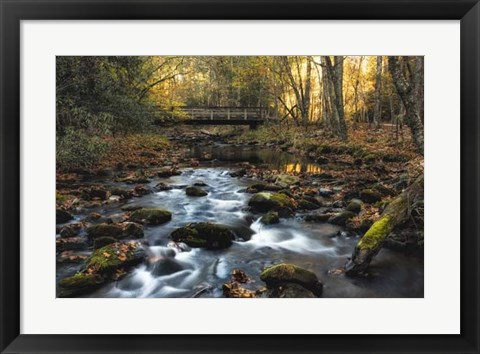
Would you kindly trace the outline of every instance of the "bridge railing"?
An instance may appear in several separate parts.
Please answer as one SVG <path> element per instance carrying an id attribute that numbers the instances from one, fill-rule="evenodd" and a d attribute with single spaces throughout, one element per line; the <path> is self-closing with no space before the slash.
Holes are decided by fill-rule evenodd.
<path id="1" fill-rule="evenodd" d="M 174 112 L 181 112 L 186 119 L 203 120 L 264 120 L 267 116 L 267 110 L 263 107 L 184 107 L 180 108 L 176 108 L 171 111 L 173 116 Z"/>

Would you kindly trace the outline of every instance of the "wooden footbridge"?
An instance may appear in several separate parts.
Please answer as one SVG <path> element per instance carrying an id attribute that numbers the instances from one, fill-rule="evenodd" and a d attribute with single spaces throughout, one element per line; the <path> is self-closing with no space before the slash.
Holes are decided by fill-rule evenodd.
<path id="1" fill-rule="evenodd" d="M 252 129 L 256 128 L 267 120 L 267 110 L 263 107 L 183 107 L 181 108 L 172 108 L 171 113 L 172 117 L 181 117 L 184 124 L 191 125 L 248 125 Z"/>

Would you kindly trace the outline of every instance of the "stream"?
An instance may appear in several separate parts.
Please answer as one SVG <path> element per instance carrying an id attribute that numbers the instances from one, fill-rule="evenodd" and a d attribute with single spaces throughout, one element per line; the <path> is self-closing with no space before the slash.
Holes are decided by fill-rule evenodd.
<path id="1" fill-rule="evenodd" d="M 149 257 L 169 259 L 168 269 L 154 272 L 145 265 L 139 266 L 121 280 L 107 284 L 84 297 L 129 297 L 134 298 L 157 297 L 222 297 L 222 284 L 228 282 L 233 269 L 240 268 L 254 280 L 247 286 L 255 290 L 266 286 L 259 278 L 262 268 L 282 262 L 292 263 L 313 271 L 324 284 L 323 297 L 423 297 L 423 260 L 383 248 L 371 266 L 371 276 L 367 278 L 351 278 L 340 275 L 328 274 L 329 270 L 342 266 L 350 255 L 359 237 L 348 237 L 341 228 L 327 223 L 307 223 L 302 220 L 302 213 L 297 213 L 295 218 L 283 219 L 276 225 L 262 225 L 259 221 L 261 215 L 252 213 L 246 208 L 251 195 L 242 191 L 256 181 L 248 178 L 234 178 L 228 173 L 239 168 L 237 163 L 246 161 L 256 164 L 267 164 L 269 168 L 292 172 L 321 172 L 320 166 L 287 153 L 280 153 L 272 149 L 247 146 L 216 145 L 191 148 L 190 154 L 192 158 L 212 157 L 213 162 L 203 162 L 197 168 L 183 168 L 180 175 L 167 178 L 156 178 L 150 184 L 151 188 L 161 181 L 174 188 L 130 200 L 126 203 L 114 203 L 101 206 L 76 215 L 74 222 L 82 221 L 89 212 L 97 212 L 114 220 L 121 218 L 124 213 L 120 208 L 126 205 L 140 205 L 144 207 L 158 207 L 170 210 L 173 214 L 172 220 L 166 224 L 144 228 L 146 249 Z M 191 222 L 209 221 L 229 226 L 238 238 L 228 249 L 215 251 L 195 248 L 184 252 L 172 247 L 169 235 L 172 231 Z M 202 188 L 208 192 L 207 197 L 190 197 L 185 194 L 185 187 L 201 181 L 208 185 Z M 81 265 L 69 264 L 57 264 L 57 281 L 78 271 Z M 133 188 L 124 184 L 108 181 L 103 184 L 125 188 Z"/>

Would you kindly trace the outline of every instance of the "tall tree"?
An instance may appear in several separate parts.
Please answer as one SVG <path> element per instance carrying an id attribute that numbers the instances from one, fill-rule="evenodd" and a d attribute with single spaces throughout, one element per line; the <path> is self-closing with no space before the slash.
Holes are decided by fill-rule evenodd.
<path id="1" fill-rule="evenodd" d="M 381 102 L 382 80 L 382 56 L 377 56 L 376 61 L 376 65 L 375 88 L 375 103 L 373 119 L 375 129 L 377 129 L 380 123 L 381 115 Z"/>
<path id="2" fill-rule="evenodd" d="M 412 134 L 413 141 L 419 152 L 423 154 L 424 150 L 424 137 L 422 117 L 423 113 L 420 110 L 422 106 L 418 101 L 424 98 L 418 96 L 418 87 L 423 84 L 423 66 L 419 64 L 420 61 L 415 58 L 391 56 L 388 59 L 389 68 L 396 90 L 404 105 L 405 109 L 405 122 L 410 129 Z M 412 60 L 414 66 L 413 70 L 404 70 L 402 64 L 407 64 L 406 66 L 411 68 Z M 422 68 L 420 71 L 419 65 Z"/>
<path id="3" fill-rule="evenodd" d="M 344 112 L 343 91 L 343 63 L 344 59 L 343 56 L 334 56 L 333 63 L 329 56 L 324 56 L 321 58 L 322 64 L 325 69 L 324 73 L 326 74 L 329 99 L 331 115 L 330 120 L 333 122 L 332 126 L 334 133 L 342 139 L 347 139 L 347 131 Z"/>

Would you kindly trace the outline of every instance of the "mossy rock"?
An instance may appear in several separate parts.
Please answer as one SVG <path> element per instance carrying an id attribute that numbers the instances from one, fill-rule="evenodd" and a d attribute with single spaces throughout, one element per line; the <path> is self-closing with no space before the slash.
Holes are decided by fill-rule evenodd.
<path id="1" fill-rule="evenodd" d="M 329 218 L 328 221 L 331 224 L 342 226 L 345 226 L 346 222 L 350 219 L 356 216 L 356 213 L 349 211 L 343 211 L 341 212 L 336 214 Z"/>
<path id="2" fill-rule="evenodd" d="M 278 212 L 274 211 L 271 211 L 266 214 L 260 219 L 260 222 L 265 225 L 275 224 L 279 223 L 279 217 Z"/>
<path id="3" fill-rule="evenodd" d="M 189 247 L 213 249 L 211 250 L 228 248 L 232 245 L 232 241 L 235 237 L 232 231 L 224 226 L 216 224 L 204 222 L 198 223 L 191 223 L 172 232 L 170 236 L 176 242 L 185 242 Z"/>
<path id="4" fill-rule="evenodd" d="M 382 197 L 380 193 L 377 191 L 373 189 L 365 189 L 360 192 L 360 197 L 359 197 L 363 202 L 371 204 L 380 201 Z"/>
<path id="5" fill-rule="evenodd" d="M 73 224 L 69 224 L 61 228 L 60 232 L 59 230 L 60 237 L 64 238 L 73 237 L 77 236 L 79 234 L 83 227 L 83 224 L 81 223 L 75 223 Z"/>
<path id="6" fill-rule="evenodd" d="M 330 214 L 320 213 L 312 213 L 314 214 L 310 214 L 306 215 L 304 220 L 308 222 L 326 222 L 330 219 L 331 215 Z"/>
<path id="7" fill-rule="evenodd" d="M 320 206 L 319 205 L 308 200 L 304 198 L 303 198 L 298 201 L 298 209 L 307 210 L 314 210 L 320 208 Z"/>
<path id="8" fill-rule="evenodd" d="M 144 234 L 141 226 L 132 222 L 122 222 L 124 223 L 113 224 L 115 223 L 107 224 L 109 223 L 104 223 L 92 226 L 87 229 L 87 234 L 89 238 L 93 240 L 100 237 L 112 237 L 116 239 L 133 238 L 142 238 Z"/>
<path id="9" fill-rule="evenodd" d="M 105 236 L 103 237 L 99 237 L 94 240 L 93 247 L 95 249 L 99 249 L 107 245 L 117 242 L 117 239 L 116 239 L 112 237 Z"/>
<path id="10" fill-rule="evenodd" d="M 358 214 L 361 210 L 362 206 L 362 202 L 361 201 L 357 199 L 354 199 L 350 201 L 346 208 L 347 211 L 353 212 Z"/>
<path id="11" fill-rule="evenodd" d="M 125 189 L 118 188 L 115 188 L 111 189 L 111 194 L 114 195 L 120 196 L 123 199 L 129 199 L 133 197 L 133 192 L 129 190 Z"/>
<path id="12" fill-rule="evenodd" d="M 167 222 L 172 219 L 172 213 L 166 210 L 157 208 L 145 208 L 134 211 L 130 216 L 130 221 L 144 223 L 148 225 L 159 225 Z"/>
<path id="13" fill-rule="evenodd" d="M 100 287 L 104 282 L 103 277 L 98 274 L 92 274 L 78 273 L 74 275 L 63 279 L 59 283 L 60 292 L 59 293 L 59 297 L 72 297 L 88 293 L 93 291 Z"/>
<path id="14" fill-rule="evenodd" d="M 279 191 L 283 188 L 280 186 L 272 184 L 260 183 L 256 183 L 250 186 L 246 189 L 247 193 L 256 193 L 264 191 Z"/>
<path id="15" fill-rule="evenodd" d="M 77 237 L 79 236 L 75 237 L 60 238 L 56 240 L 56 248 L 57 252 L 60 252 L 70 250 L 80 250 L 88 248 L 88 244 L 87 240 L 83 237 Z"/>
<path id="16" fill-rule="evenodd" d="M 269 289 L 262 293 L 262 297 L 267 298 L 316 298 L 315 294 L 311 291 L 300 285 L 295 283 L 288 283 L 283 285 Z"/>
<path id="17" fill-rule="evenodd" d="M 113 244 L 107 245 L 94 251 L 86 261 L 86 270 L 90 269 L 95 273 L 106 275 L 113 275 L 117 269 L 133 266 L 143 262 L 146 256 L 145 251 L 138 242 L 118 242 Z"/>
<path id="18" fill-rule="evenodd" d="M 56 223 L 58 224 L 65 223 L 73 219 L 74 218 L 72 214 L 62 209 L 56 209 Z"/>
<path id="19" fill-rule="evenodd" d="M 186 188 L 186 192 L 187 196 L 200 197 L 209 195 L 208 194 L 208 192 L 207 192 L 201 188 L 196 186 L 190 186 Z"/>
<path id="20" fill-rule="evenodd" d="M 289 186 L 297 184 L 300 182 L 300 178 L 296 176 L 292 175 L 285 174 L 281 174 L 277 176 L 275 180 L 275 184 L 283 188 L 289 187 Z"/>
<path id="21" fill-rule="evenodd" d="M 297 284 L 312 292 L 315 296 L 321 296 L 323 289 L 323 284 L 318 279 L 316 275 L 312 272 L 292 264 L 281 263 L 270 267 L 264 270 L 260 275 L 260 279 L 265 282 L 268 288 L 272 289 L 292 283 Z"/>
<path id="22" fill-rule="evenodd" d="M 184 267 L 179 263 L 175 260 L 170 258 L 162 258 L 155 262 L 151 267 L 151 274 L 156 277 L 161 276 L 169 275 L 184 270 Z"/>
<path id="23" fill-rule="evenodd" d="M 252 209 L 258 212 L 267 212 L 271 210 L 274 210 L 286 208 L 295 209 L 295 206 L 291 198 L 284 194 L 280 193 L 262 192 L 253 195 L 250 200 L 249 205 Z"/>

